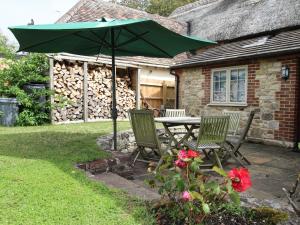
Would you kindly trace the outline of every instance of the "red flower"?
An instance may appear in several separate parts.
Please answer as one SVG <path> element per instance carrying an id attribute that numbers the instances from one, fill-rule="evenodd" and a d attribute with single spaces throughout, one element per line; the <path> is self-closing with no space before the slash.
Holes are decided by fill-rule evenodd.
<path id="1" fill-rule="evenodd" d="M 180 168 L 185 168 L 187 165 L 187 163 L 179 159 L 175 161 L 175 165 Z"/>
<path id="2" fill-rule="evenodd" d="M 189 158 L 186 150 L 180 150 L 178 154 L 178 159 L 182 160 L 188 158 Z"/>
<path id="3" fill-rule="evenodd" d="M 196 151 L 190 150 L 188 150 L 187 155 L 188 158 L 195 158 L 200 156 L 200 153 Z"/>
<path id="4" fill-rule="evenodd" d="M 252 186 L 252 182 L 251 181 L 249 171 L 245 168 L 240 168 L 242 169 L 233 168 L 228 174 L 228 175 L 232 182 L 232 186 L 236 192 L 242 192 L 246 190 Z"/>

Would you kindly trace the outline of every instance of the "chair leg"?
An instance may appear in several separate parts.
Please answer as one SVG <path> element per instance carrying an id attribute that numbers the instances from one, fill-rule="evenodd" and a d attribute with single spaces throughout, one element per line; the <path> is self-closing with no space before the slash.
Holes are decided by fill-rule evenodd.
<path id="1" fill-rule="evenodd" d="M 218 165 L 220 169 L 223 169 L 223 167 L 217 153 L 215 150 L 216 149 L 212 149 L 214 155 Z"/>
<path id="2" fill-rule="evenodd" d="M 158 169 L 161 165 L 163 162 L 163 157 L 161 157 L 160 160 L 159 160 L 157 165 L 154 171 L 154 173 L 156 173 Z"/>
<path id="3" fill-rule="evenodd" d="M 205 150 L 207 149 L 204 149 L 202 150 L 205 156 L 205 158 L 209 160 L 210 159 L 209 154 L 210 153 Z"/>
<path id="4" fill-rule="evenodd" d="M 133 160 L 131 164 L 131 167 L 134 167 L 135 163 L 137 160 L 140 154 L 141 153 L 139 147 L 137 150 L 137 153 Z"/>
<path id="5" fill-rule="evenodd" d="M 251 165 L 251 162 L 242 154 L 238 151 L 238 150 L 233 153 L 242 159 L 241 160 L 245 161 L 248 165 Z"/>
<path id="6" fill-rule="evenodd" d="M 226 148 L 224 149 L 228 150 L 232 157 L 236 160 L 238 160 L 239 163 L 244 167 L 245 167 L 241 161 L 245 161 L 248 165 L 251 165 L 251 162 L 239 151 L 240 145 L 236 147 L 228 141 L 227 140 L 226 144 L 229 145 L 230 150 L 229 150 Z"/>
<path id="7" fill-rule="evenodd" d="M 235 156 L 237 155 L 235 154 L 230 150 L 227 150 L 228 153 L 229 151 L 229 153 L 233 159 L 237 162 L 243 167 L 245 168 L 246 167 L 242 161 L 240 160 L 239 156 Z"/>

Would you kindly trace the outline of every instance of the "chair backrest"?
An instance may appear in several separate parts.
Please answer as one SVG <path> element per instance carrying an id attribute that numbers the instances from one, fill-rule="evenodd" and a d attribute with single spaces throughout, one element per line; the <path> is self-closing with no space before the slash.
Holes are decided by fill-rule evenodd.
<path id="1" fill-rule="evenodd" d="M 237 131 L 239 127 L 240 119 L 240 112 L 238 111 L 229 111 L 225 110 L 224 112 L 223 110 L 223 115 L 228 116 L 230 117 L 229 124 L 228 133 L 235 135 L 236 135 Z"/>
<path id="2" fill-rule="evenodd" d="M 251 126 L 254 116 L 256 111 L 254 110 L 252 111 L 251 111 L 249 116 L 245 127 L 241 134 L 239 139 L 239 143 L 242 143 L 245 139 Z"/>
<path id="3" fill-rule="evenodd" d="M 201 119 L 198 137 L 197 144 L 198 147 L 201 144 L 205 144 L 216 143 L 221 144 L 225 142 L 228 130 L 230 117 L 228 116 L 202 116 Z"/>
<path id="4" fill-rule="evenodd" d="M 185 109 L 166 109 L 165 113 L 165 117 L 184 117 L 186 116 Z"/>
<path id="5" fill-rule="evenodd" d="M 155 124 L 154 119 L 153 111 L 149 110 L 130 110 L 130 118 L 131 124 L 135 137 L 136 142 L 138 147 L 146 147 L 160 149 L 160 143 L 157 136 Z"/>

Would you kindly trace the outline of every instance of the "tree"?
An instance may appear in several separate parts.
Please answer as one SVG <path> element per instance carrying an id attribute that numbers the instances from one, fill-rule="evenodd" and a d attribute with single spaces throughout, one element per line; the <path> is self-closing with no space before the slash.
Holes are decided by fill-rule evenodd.
<path id="1" fill-rule="evenodd" d="M 4 58 L 13 58 L 15 54 L 15 48 L 14 46 L 9 44 L 8 41 L 7 37 L 4 35 L 0 33 L 0 55 L 4 56 Z"/>
<path id="2" fill-rule="evenodd" d="M 132 8 L 148 12 L 154 14 L 158 14 L 162 16 L 168 16 L 177 8 L 182 6 L 197 1 L 195 0 L 110 0 L 113 2 Z"/>
<path id="3" fill-rule="evenodd" d="M 146 9 L 147 12 L 154 14 L 158 14 L 162 16 L 168 16 L 177 8 L 185 5 L 197 1 L 195 0 L 150 0 L 149 3 L 148 7 Z"/>
<path id="4" fill-rule="evenodd" d="M 132 8 L 140 10 L 145 11 L 149 4 L 149 0 L 118 0 L 120 1 L 116 1 L 121 5 L 122 5 Z"/>

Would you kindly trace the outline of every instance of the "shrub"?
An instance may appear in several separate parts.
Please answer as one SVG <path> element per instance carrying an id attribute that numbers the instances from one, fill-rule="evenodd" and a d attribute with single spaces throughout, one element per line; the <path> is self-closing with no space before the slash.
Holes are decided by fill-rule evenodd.
<path id="1" fill-rule="evenodd" d="M 149 183 L 152 187 L 157 187 L 162 197 L 161 202 L 154 208 L 158 209 L 158 214 L 171 219 L 176 224 L 198 224 L 202 223 L 205 217 L 211 213 L 217 211 L 226 204 L 233 204 L 238 208 L 240 204 L 240 200 L 238 192 L 246 191 L 251 185 L 250 177 L 247 169 L 233 169 L 228 174 L 216 166 L 212 169 L 222 177 L 215 178 L 203 173 L 199 168 L 203 162 L 198 152 L 191 150 L 183 149 L 179 151 L 175 150 L 163 160 L 167 162 L 161 166 L 155 176 L 155 180 L 150 180 Z"/>
<path id="2" fill-rule="evenodd" d="M 31 83 L 48 83 L 49 77 L 47 74 L 49 68 L 47 56 L 43 54 L 30 54 L 18 60 L 7 60 L 6 63 L 8 64 L 7 68 L 0 71 L 0 96 L 11 97 L 16 97 L 20 105 L 20 112 L 19 117 L 17 121 L 18 125 L 24 126 L 29 125 L 38 125 L 46 123 L 50 121 L 49 114 L 50 105 L 49 96 L 53 93 L 49 90 L 35 90 L 30 93 L 24 91 L 24 85 Z M 44 104 L 38 103 L 38 99 L 42 96 L 45 96 L 47 100 Z"/>

